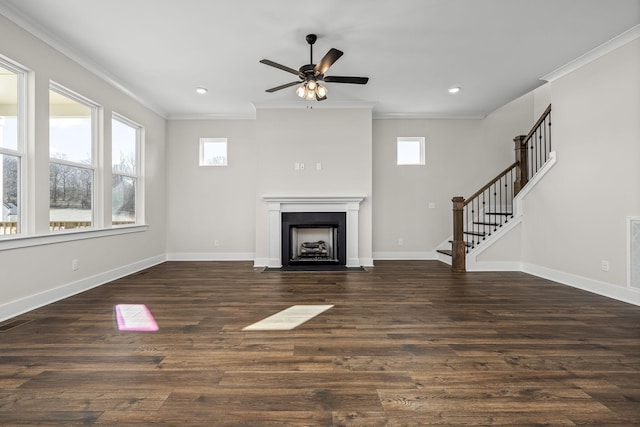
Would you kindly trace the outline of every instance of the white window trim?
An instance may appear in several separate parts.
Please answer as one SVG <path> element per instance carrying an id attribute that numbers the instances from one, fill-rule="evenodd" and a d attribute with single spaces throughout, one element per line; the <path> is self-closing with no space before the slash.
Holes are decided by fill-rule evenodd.
<path id="1" fill-rule="evenodd" d="M 49 164 L 54 163 L 81 168 L 93 170 L 92 191 L 92 197 L 91 228 L 97 228 L 102 226 L 104 222 L 102 213 L 103 201 L 103 195 L 101 190 L 99 195 L 98 190 L 103 188 L 102 183 L 102 176 L 99 174 L 100 154 L 98 147 L 104 145 L 98 143 L 101 136 L 99 131 L 102 127 L 100 121 L 102 114 L 102 106 L 90 99 L 54 81 L 49 81 L 49 90 L 56 92 L 63 96 L 85 105 L 91 109 L 91 164 L 89 164 L 67 161 L 61 159 L 49 158 Z M 70 232 L 62 229 L 57 231 L 50 231 L 51 234 L 68 233 Z M 49 114 L 49 119 L 51 118 L 51 114 Z"/>
<path id="2" fill-rule="evenodd" d="M 399 166 L 420 166 L 425 165 L 425 157 L 426 159 L 425 153 L 426 149 L 425 148 L 425 137 L 397 137 L 396 148 L 396 164 Z M 401 142 L 418 142 L 420 145 L 420 158 L 418 163 L 400 163 L 397 154 L 398 144 Z"/>
<path id="3" fill-rule="evenodd" d="M 113 236 L 134 233 L 147 231 L 148 225 L 128 225 L 110 229 L 80 229 L 63 231 L 42 235 L 21 235 L 15 234 L 0 237 L 0 251 L 53 244 L 72 241 L 90 239 L 109 236 Z"/>
<path id="4" fill-rule="evenodd" d="M 127 177 L 135 179 L 136 184 L 135 191 L 135 225 L 144 224 L 144 202 L 143 190 L 144 186 L 142 185 L 143 177 L 143 159 L 144 131 L 144 127 L 140 124 L 116 112 L 112 112 L 112 121 L 117 120 L 124 124 L 132 127 L 136 129 L 136 174 L 134 175 L 126 173 L 113 173 L 113 165 L 111 165 L 111 174 Z M 118 228 L 131 226 L 129 225 L 117 225 Z M 113 157 L 113 149 L 111 145 L 111 153 Z M 113 142 L 113 134 L 111 144 Z"/>
<path id="5" fill-rule="evenodd" d="M 17 149 L 15 150 L 0 147 L 0 154 L 4 154 L 12 156 L 18 157 L 19 179 L 19 183 L 18 194 L 19 198 L 18 211 L 18 233 L 10 236 L 17 237 L 22 237 L 26 235 L 29 229 L 28 222 L 28 190 L 29 186 L 28 177 L 28 157 L 26 135 L 27 137 L 28 102 L 27 89 L 27 78 L 30 72 L 29 69 L 0 54 L 0 66 L 16 74 L 18 87 L 17 90 L 17 98 L 18 106 L 16 114 L 18 124 Z"/>

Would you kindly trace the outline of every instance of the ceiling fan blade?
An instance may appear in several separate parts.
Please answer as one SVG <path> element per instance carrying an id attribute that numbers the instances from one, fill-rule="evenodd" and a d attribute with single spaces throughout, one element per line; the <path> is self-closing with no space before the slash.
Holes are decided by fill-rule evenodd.
<path id="1" fill-rule="evenodd" d="M 300 81 L 294 81 L 296 82 L 292 82 L 275 87 L 268 89 L 265 91 L 271 93 L 279 90 L 287 88 L 292 86 L 297 85 L 301 83 Z"/>
<path id="2" fill-rule="evenodd" d="M 299 71 L 289 67 L 279 64 L 267 59 L 263 59 L 259 62 L 282 70 L 299 76 L 300 72 Z"/>
<path id="3" fill-rule="evenodd" d="M 325 76 L 323 80 L 326 82 L 339 83 L 362 84 L 366 84 L 370 78 L 366 77 L 358 77 L 336 76 Z"/>
<path id="4" fill-rule="evenodd" d="M 332 64 L 340 58 L 343 54 L 343 52 L 332 47 L 327 53 L 315 67 L 314 70 L 314 76 L 322 75 L 329 69 Z"/>

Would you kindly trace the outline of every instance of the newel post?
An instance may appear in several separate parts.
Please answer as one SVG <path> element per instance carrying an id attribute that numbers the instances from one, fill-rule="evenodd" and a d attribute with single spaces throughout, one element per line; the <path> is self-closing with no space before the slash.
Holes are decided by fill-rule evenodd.
<path id="1" fill-rule="evenodd" d="M 528 183 L 528 154 L 526 140 L 526 135 L 519 135 L 514 138 L 515 146 L 515 157 L 518 164 L 516 167 L 516 179 L 514 183 L 514 195 L 518 194 L 523 187 Z"/>
<path id="2" fill-rule="evenodd" d="M 452 199 L 453 205 L 453 230 L 452 253 L 452 270 L 458 272 L 464 272 L 466 269 L 466 250 L 464 240 L 464 217 L 463 213 L 464 205 L 464 198 L 459 196 Z"/>

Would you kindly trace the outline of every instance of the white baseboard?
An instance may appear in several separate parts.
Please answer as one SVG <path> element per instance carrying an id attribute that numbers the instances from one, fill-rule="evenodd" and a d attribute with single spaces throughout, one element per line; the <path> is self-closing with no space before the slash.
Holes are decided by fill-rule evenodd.
<path id="1" fill-rule="evenodd" d="M 27 312 L 74 295 L 88 290 L 144 269 L 148 268 L 166 261 L 165 255 L 163 254 L 111 270 L 73 282 L 42 292 L 9 302 L 0 305 L 0 321 L 12 318 Z"/>
<path id="2" fill-rule="evenodd" d="M 530 274 L 583 290 L 620 301 L 635 305 L 640 307 L 640 290 L 636 290 L 632 288 L 615 285 L 556 270 L 532 264 L 523 263 L 521 271 Z"/>
<path id="3" fill-rule="evenodd" d="M 471 264 L 467 264 L 467 271 L 471 272 L 486 271 L 519 271 L 593 293 L 602 296 L 614 299 L 631 304 L 640 306 L 640 291 L 629 287 L 619 286 L 573 274 L 536 265 L 517 261 L 509 262 L 490 261 L 488 262 L 475 262 Z"/>
<path id="4" fill-rule="evenodd" d="M 258 268 L 263 267 L 267 267 L 270 265 L 269 262 L 269 258 L 254 258 L 254 267 Z"/>
<path id="5" fill-rule="evenodd" d="M 253 261 L 255 253 L 167 253 L 167 260 L 172 261 Z"/>
<path id="6" fill-rule="evenodd" d="M 373 252 L 373 260 L 439 260 L 437 252 L 433 251 L 428 251 L 424 252 Z"/>
<path id="7" fill-rule="evenodd" d="M 374 258 L 366 257 L 361 257 L 360 260 L 360 266 L 363 267 L 373 267 L 374 265 Z"/>
<path id="8" fill-rule="evenodd" d="M 467 263 L 466 270 L 471 272 L 488 271 L 523 271 L 521 262 L 517 261 L 484 261 L 480 262 Z"/>

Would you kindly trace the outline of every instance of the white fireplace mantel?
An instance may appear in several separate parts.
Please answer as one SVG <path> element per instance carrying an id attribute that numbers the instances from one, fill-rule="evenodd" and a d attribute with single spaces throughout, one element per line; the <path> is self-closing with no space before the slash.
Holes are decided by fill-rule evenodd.
<path id="1" fill-rule="evenodd" d="M 364 196 L 262 196 L 268 204 L 269 216 L 269 249 L 268 268 L 282 268 L 282 245 L 281 212 L 346 212 L 347 255 L 346 259 L 347 267 L 361 267 L 358 248 L 358 232 L 359 228 L 358 219 L 360 204 L 365 198 Z"/>

